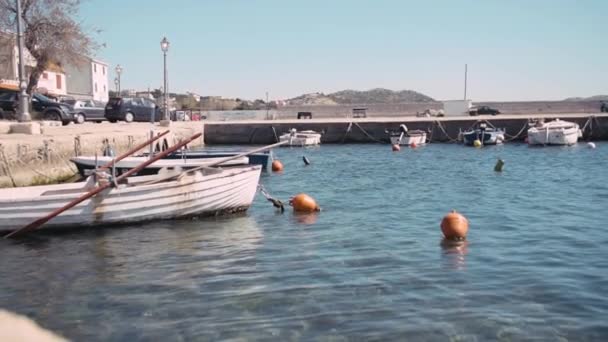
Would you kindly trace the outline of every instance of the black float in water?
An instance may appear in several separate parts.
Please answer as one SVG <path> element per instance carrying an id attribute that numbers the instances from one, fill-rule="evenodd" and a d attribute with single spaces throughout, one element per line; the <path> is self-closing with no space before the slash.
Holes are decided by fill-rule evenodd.
<path id="1" fill-rule="evenodd" d="M 306 164 L 304 165 L 310 165 L 310 163 L 309 159 L 305 156 L 302 157 L 304 163 Z"/>

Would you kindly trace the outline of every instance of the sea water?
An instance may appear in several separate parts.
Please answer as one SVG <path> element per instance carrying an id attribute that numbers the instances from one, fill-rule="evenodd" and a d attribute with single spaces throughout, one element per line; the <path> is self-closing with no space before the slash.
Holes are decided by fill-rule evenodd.
<path id="1" fill-rule="evenodd" d="M 475 341 L 498 340 L 608 340 L 608 234 L 605 216 L 608 209 L 608 144 L 599 142 L 594 150 L 581 143 L 571 147 L 531 148 L 521 143 L 475 148 L 449 144 L 435 144 L 393 153 L 389 145 L 326 145 L 316 148 L 276 148 L 273 155 L 286 165 L 283 173 L 263 173 L 261 183 L 271 195 L 285 202 L 300 191 L 313 196 L 323 209 L 319 214 L 294 215 L 289 209 L 282 214 L 259 194 L 247 214 L 192 221 L 174 221 L 105 229 L 90 229 L 61 234 L 37 234 L 20 241 L 0 241 L 0 307 L 29 316 L 43 326 L 73 340 L 324 340 Z M 458 246 L 441 245 L 440 219 L 454 208 L 471 221 L 467 244 Z M 506 162 L 501 173 L 493 171 L 498 158 Z M 307 167 L 301 159 L 304 155 L 312 162 Z"/>

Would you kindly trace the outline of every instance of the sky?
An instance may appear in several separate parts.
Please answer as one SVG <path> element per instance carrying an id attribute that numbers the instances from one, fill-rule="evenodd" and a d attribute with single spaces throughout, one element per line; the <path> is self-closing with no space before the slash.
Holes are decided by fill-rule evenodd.
<path id="1" fill-rule="evenodd" d="M 608 0 L 368 0 L 84 0 L 78 18 L 87 30 L 100 29 L 92 35 L 104 46 L 96 56 L 113 66 L 120 64 L 124 70 L 121 77 L 121 89 L 161 88 L 163 80 L 163 59 L 160 42 L 164 35 L 171 42 L 167 57 L 169 88 L 173 92 L 193 92 L 198 94 L 249 99 L 264 98 L 267 91 L 270 99 L 285 99 L 312 92 L 329 93 L 345 89 L 365 90 L 379 87 L 397 90 L 408 89 L 418 91 L 439 100 L 462 99 L 464 95 L 464 65 L 468 65 L 467 97 L 475 101 L 556 100 L 577 96 L 584 97 L 608 93 Z M 111 85 L 115 75 L 110 74 Z"/>

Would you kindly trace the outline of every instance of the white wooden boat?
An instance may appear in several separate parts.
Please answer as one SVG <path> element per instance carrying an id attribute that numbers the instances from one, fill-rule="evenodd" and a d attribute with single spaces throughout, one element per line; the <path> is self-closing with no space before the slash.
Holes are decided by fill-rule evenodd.
<path id="1" fill-rule="evenodd" d="M 409 146 L 413 144 L 419 145 L 426 144 L 426 132 L 421 130 L 409 130 L 405 124 L 401 124 L 398 131 L 387 131 L 389 135 L 390 141 L 392 145 L 400 145 Z"/>
<path id="2" fill-rule="evenodd" d="M 321 142 L 321 134 L 311 130 L 297 131 L 294 127 L 289 132 L 285 133 L 279 137 L 280 142 L 287 142 L 287 144 L 281 146 L 310 146 L 319 145 Z"/>
<path id="3" fill-rule="evenodd" d="M 541 121 L 536 122 L 527 132 L 529 145 L 569 145 L 576 144 L 579 138 L 582 137 L 582 132 L 578 124 L 557 119 L 546 123 Z"/>
<path id="4" fill-rule="evenodd" d="M 176 168 L 187 169 L 208 165 L 219 161 L 225 159 L 224 157 L 211 157 L 213 158 L 181 159 L 159 159 L 138 173 L 138 175 L 149 175 L 158 173 L 161 168 Z M 82 177 L 86 176 L 86 170 L 92 170 L 99 166 L 103 165 L 112 161 L 114 157 L 79 156 L 70 159 L 76 166 Z M 114 164 L 118 175 L 126 171 L 136 167 L 149 159 L 148 157 L 127 157 Z M 245 165 L 249 163 L 248 157 L 241 157 L 222 164 L 223 166 L 238 165 Z"/>
<path id="5" fill-rule="evenodd" d="M 180 177 L 152 184 L 148 182 L 163 179 L 163 174 L 148 176 L 126 177 L 126 183 L 105 189 L 100 193 L 80 203 L 48 221 L 41 229 L 63 229 L 73 227 L 120 224 L 124 223 L 207 216 L 243 211 L 247 210 L 254 199 L 261 171 L 261 165 L 249 165 L 226 168 L 205 168 Z M 13 231 L 25 226 L 76 199 L 86 194 L 99 184 L 92 175 L 86 182 L 29 187 L 0 189 L 0 231 Z"/>

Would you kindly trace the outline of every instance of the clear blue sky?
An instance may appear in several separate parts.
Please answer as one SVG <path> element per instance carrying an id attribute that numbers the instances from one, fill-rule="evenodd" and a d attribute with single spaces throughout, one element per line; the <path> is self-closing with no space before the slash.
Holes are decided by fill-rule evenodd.
<path id="1" fill-rule="evenodd" d="M 171 43 L 168 59 L 170 90 L 180 92 L 191 91 L 205 95 L 217 95 L 250 99 L 263 98 L 268 90 L 271 99 L 283 99 L 310 92 L 331 92 L 344 89 L 368 89 L 378 87 L 416 90 L 440 100 L 463 98 L 464 63 L 469 65 L 468 95 L 472 100 L 558 100 L 572 96 L 589 96 L 608 92 L 608 0 L 379 0 L 373 1 L 331 0 L 88 0 L 82 4 L 80 15 L 85 26 L 104 30 L 96 38 L 107 45 L 97 56 L 113 66 L 118 63 L 123 66 L 122 88 L 159 88 L 162 83 L 162 55 L 159 43 L 165 34 Z"/>

